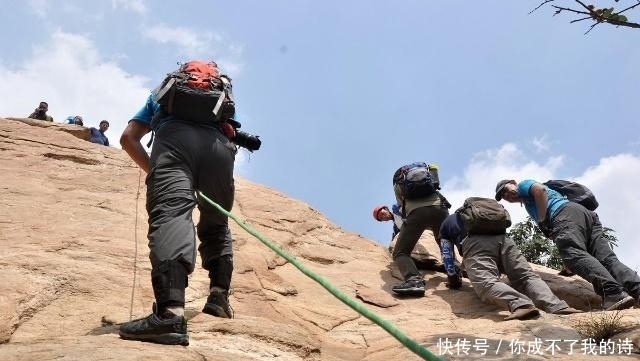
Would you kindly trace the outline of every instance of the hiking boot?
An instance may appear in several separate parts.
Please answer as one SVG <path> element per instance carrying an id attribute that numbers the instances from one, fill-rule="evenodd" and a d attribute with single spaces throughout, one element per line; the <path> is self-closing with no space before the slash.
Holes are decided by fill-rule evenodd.
<path id="1" fill-rule="evenodd" d="M 452 289 L 459 289 L 462 285 L 462 281 L 460 275 L 451 275 L 447 277 L 446 287 Z"/>
<path id="2" fill-rule="evenodd" d="M 204 313 L 212 315 L 216 317 L 227 318 L 233 318 L 233 311 L 230 306 L 228 301 L 228 297 L 226 292 L 214 290 L 209 295 L 202 311 Z"/>
<path id="3" fill-rule="evenodd" d="M 625 292 L 619 294 L 614 296 L 605 296 L 603 301 L 602 308 L 606 310 L 606 311 L 619 310 L 630 308 L 636 303 L 636 300 Z"/>
<path id="4" fill-rule="evenodd" d="M 409 280 L 396 285 L 392 287 L 392 291 L 398 295 L 409 296 L 423 296 L 425 292 L 425 287 L 423 279 L 415 279 L 413 280 Z"/>
<path id="5" fill-rule="evenodd" d="M 571 307 L 567 307 L 556 311 L 551 314 L 562 315 L 567 315 L 571 314 L 582 313 L 583 311 Z"/>
<path id="6" fill-rule="evenodd" d="M 134 340 L 172 345 L 180 345 L 187 346 L 189 343 L 189 338 L 187 332 L 187 322 L 184 317 L 175 315 L 169 311 L 165 310 L 161 315 L 157 315 L 155 312 L 144 318 L 139 319 L 124 323 L 120 327 L 119 334 L 121 338 L 129 340 Z"/>
<path id="7" fill-rule="evenodd" d="M 531 305 L 526 305 L 520 307 L 513 311 L 510 315 L 506 316 L 504 320 L 512 320 L 516 319 L 523 320 L 534 318 L 540 315 L 539 310 L 535 306 Z"/>

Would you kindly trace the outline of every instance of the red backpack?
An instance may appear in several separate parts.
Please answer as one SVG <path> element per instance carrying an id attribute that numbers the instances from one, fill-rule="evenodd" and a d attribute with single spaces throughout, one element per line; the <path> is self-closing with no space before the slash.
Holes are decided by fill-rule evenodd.
<path id="1" fill-rule="evenodd" d="M 225 75 L 220 75 L 216 62 L 190 61 L 180 65 L 178 70 L 168 74 L 160 86 L 154 92 L 154 100 L 160 104 L 163 111 L 182 120 L 203 123 L 222 122 L 232 120 L 235 113 L 235 106 L 232 96 L 231 79 Z"/>

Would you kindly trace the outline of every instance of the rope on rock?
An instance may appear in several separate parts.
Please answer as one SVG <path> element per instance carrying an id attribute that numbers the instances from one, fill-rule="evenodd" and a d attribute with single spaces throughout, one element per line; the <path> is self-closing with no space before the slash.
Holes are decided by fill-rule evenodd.
<path id="1" fill-rule="evenodd" d="M 244 221 L 240 220 L 234 215 L 223 208 L 219 205 L 208 198 L 202 192 L 198 191 L 198 195 L 221 212 L 235 221 L 239 226 L 259 240 L 265 245 L 289 262 L 304 274 L 318 283 L 322 286 L 334 296 L 363 316 L 381 327 L 407 348 L 425 360 L 432 361 L 443 360 L 435 355 L 407 336 L 389 322 L 385 320 L 362 305 L 362 304 L 347 296 L 330 283 L 325 279 L 307 268 L 294 257 L 290 255 L 273 243 L 247 225 Z"/>

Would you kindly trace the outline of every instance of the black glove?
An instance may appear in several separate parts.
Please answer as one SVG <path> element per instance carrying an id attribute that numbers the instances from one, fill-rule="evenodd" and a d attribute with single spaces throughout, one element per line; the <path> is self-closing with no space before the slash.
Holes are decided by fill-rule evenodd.
<path id="1" fill-rule="evenodd" d="M 548 224 L 548 222 L 544 221 L 545 222 L 541 222 L 537 223 L 537 225 L 540 230 L 543 234 L 544 236 L 551 239 L 552 234 L 551 229 L 551 228 Z"/>

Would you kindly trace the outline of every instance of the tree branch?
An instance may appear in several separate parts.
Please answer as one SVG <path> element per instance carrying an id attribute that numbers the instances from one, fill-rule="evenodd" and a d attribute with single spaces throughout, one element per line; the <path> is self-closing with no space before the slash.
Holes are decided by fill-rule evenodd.
<path id="1" fill-rule="evenodd" d="M 593 5 L 586 5 L 582 0 L 573 0 L 587 11 L 555 5 L 550 5 L 556 9 L 554 16 L 564 11 L 577 14 L 585 15 L 589 16 L 587 17 L 571 20 L 570 23 L 573 23 L 591 19 L 595 22 L 585 34 L 589 33 L 598 23 L 608 23 L 612 25 L 633 28 L 640 28 L 640 24 L 627 21 L 625 16 L 618 16 L 622 13 L 640 6 L 640 0 L 636 0 L 636 4 L 630 6 L 620 11 L 614 13 L 608 12 L 606 8 L 600 9 L 595 9 Z M 538 6 L 535 10 L 554 0 L 546 0 Z"/>

